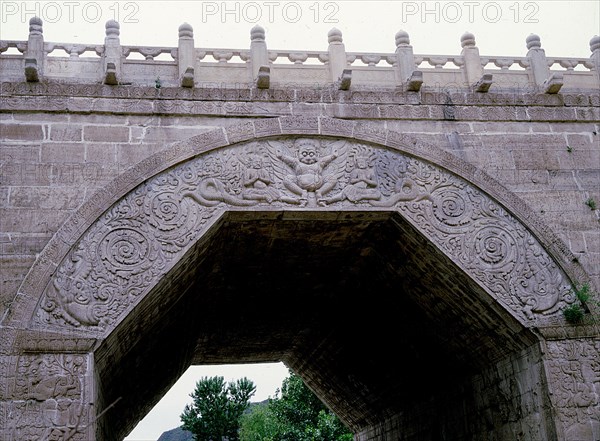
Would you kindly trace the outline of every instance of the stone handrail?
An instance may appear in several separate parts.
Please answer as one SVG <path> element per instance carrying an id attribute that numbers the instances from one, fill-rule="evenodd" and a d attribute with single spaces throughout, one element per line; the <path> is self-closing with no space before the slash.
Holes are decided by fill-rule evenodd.
<path id="1" fill-rule="evenodd" d="M 526 38 L 528 53 L 524 56 L 481 56 L 471 33 L 461 35 L 462 52 L 456 55 L 434 55 L 414 54 L 408 34 L 400 30 L 396 35 L 396 51 L 392 53 L 346 52 L 341 32 L 334 28 L 328 34 L 328 51 L 278 50 L 267 49 L 264 29 L 256 25 L 250 32 L 251 40 L 250 49 L 198 48 L 194 47 L 193 28 L 187 23 L 179 26 L 179 47 L 121 46 L 119 39 L 120 25 L 112 19 L 106 23 L 106 37 L 103 45 L 43 42 L 42 20 L 34 16 L 30 21 L 28 41 L 0 40 L 0 66 L 3 81 L 52 81 L 117 85 L 153 85 L 157 87 L 208 87 L 212 84 L 227 87 L 285 88 L 292 84 L 297 87 L 336 87 L 342 90 L 373 87 L 409 91 L 437 88 L 444 90 L 465 89 L 480 92 L 521 89 L 545 93 L 557 93 L 561 90 L 597 90 L 600 84 L 600 37 L 594 36 L 590 41 L 591 56 L 587 58 L 563 57 L 547 57 L 538 36 L 533 33 Z"/>

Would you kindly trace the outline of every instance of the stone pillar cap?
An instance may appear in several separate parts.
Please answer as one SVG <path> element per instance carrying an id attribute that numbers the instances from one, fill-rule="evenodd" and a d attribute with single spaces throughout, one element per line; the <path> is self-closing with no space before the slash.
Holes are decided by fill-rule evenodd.
<path id="1" fill-rule="evenodd" d="M 111 19 L 106 22 L 105 27 L 105 32 L 107 37 L 118 37 L 120 34 L 120 26 L 118 22 L 114 20 Z"/>
<path id="2" fill-rule="evenodd" d="M 541 42 L 540 37 L 536 34 L 531 33 L 526 39 L 527 49 L 536 49 L 541 48 Z"/>
<path id="3" fill-rule="evenodd" d="M 589 43 L 591 52 L 595 52 L 596 50 L 600 49 L 600 36 L 596 35 L 590 40 L 591 41 Z"/>
<path id="4" fill-rule="evenodd" d="M 36 17 L 32 17 L 29 21 L 29 33 L 37 34 L 41 34 L 43 31 L 43 22 L 40 17 L 34 16 Z"/>
<path id="5" fill-rule="evenodd" d="M 250 33 L 252 42 L 253 41 L 264 41 L 265 39 L 265 29 L 259 25 L 255 25 L 251 30 Z"/>
<path id="6" fill-rule="evenodd" d="M 409 35 L 406 31 L 402 30 L 401 30 L 396 33 L 395 38 L 395 42 L 397 47 L 401 45 L 408 45 L 410 44 L 410 40 Z"/>
<path id="7" fill-rule="evenodd" d="M 328 43 L 341 43 L 343 42 L 342 33 L 340 30 L 334 27 L 328 33 Z"/>
<path id="8" fill-rule="evenodd" d="M 474 34 L 467 31 L 461 37 L 461 47 L 473 47 L 476 45 L 475 38 Z"/>
<path id="9" fill-rule="evenodd" d="M 187 37 L 192 38 L 193 36 L 193 28 L 189 23 L 185 22 L 185 23 L 181 24 L 178 29 L 179 34 L 179 38 L 182 38 Z"/>

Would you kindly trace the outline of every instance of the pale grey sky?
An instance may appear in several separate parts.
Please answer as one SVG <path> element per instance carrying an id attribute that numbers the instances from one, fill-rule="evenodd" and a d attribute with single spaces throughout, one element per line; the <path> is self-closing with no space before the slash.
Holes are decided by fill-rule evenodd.
<path id="1" fill-rule="evenodd" d="M 56 42 L 102 43 L 104 39 L 104 23 L 111 18 L 121 23 L 121 44 L 176 47 L 179 25 L 186 22 L 193 26 L 196 47 L 245 49 L 250 43 L 250 29 L 257 23 L 266 29 L 267 46 L 272 49 L 327 50 L 327 32 L 335 26 L 342 31 L 346 50 L 350 52 L 395 52 L 394 35 L 401 28 L 409 33 L 415 53 L 451 55 L 461 53 L 460 37 L 465 31 L 473 32 L 482 55 L 524 56 L 526 52 L 525 38 L 531 33 L 537 33 L 548 56 L 590 56 L 589 40 L 600 32 L 599 2 L 586 0 L 566 1 L 555 0 L 549 1 L 367 1 L 219 1 L 72 1 L 31 2 L 0 0 L 0 38 L 12 40 L 27 40 L 29 18 L 36 14 L 44 20 L 44 40 Z"/>
<path id="2" fill-rule="evenodd" d="M 583 0 L 577 1 L 399 1 L 203 1 L 12 1 L 0 0 L 0 38 L 4 40 L 27 40 L 29 18 L 36 14 L 44 21 L 44 37 L 46 41 L 100 44 L 104 41 L 104 23 L 113 18 L 121 23 L 121 45 L 135 45 L 177 47 L 178 27 L 185 21 L 194 27 L 195 47 L 249 49 L 251 28 L 257 23 L 266 29 L 267 48 L 283 50 L 327 50 L 327 33 L 333 26 L 342 31 L 346 50 L 350 52 L 395 52 L 394 38 L 397 31 L 404 30 L 409 33 L 414 52 L 420 54 L 458 55 L 461 51 L 460 38 L 465 31 L 473 32 L 481 55 L 526 56 L 525 40 L 530 33 L 538 34 L 548 57 L 590 57 L 589 40 L 600 33 L 600 2 Z M 179 426 L 179 417 L 197 380 L 203 376 L 223 375 L 228 382 L 246 376 L 257 384 L 258 389 L 253 401 L 259 401 L 273 395 L 289 371 L 283 364 L 192 367 L 174 387 L 126 439 L 130 441 L 155 441 L 163 431 Z"/>
<path id="3" fill-rule="evenodd" d="M 275 396 L 276 390 L 281 387 L 283 379 L 288 376 L 288 370 L 283 363 L 265 363 L 263 364 L 256 364 L 200 366 L 192 366 L 186 372 L 152 410 L 124 440 L 129 441 L 156 441 L 163 432 L 178 427 L 181 423 L 179 417 L 185 406 L 192 401 L 189 395 L 194 389 L 196 381 L 203 377 L 222 376 L 228 382 L 246 377 L 253 381 L 257 388 L 256 394 L 251 398 L 251 402 L 258 402 Z"/>

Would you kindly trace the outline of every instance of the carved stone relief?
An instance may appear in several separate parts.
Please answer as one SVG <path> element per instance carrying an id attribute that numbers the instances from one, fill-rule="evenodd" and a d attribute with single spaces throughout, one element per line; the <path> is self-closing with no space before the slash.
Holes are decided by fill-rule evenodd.
<path id="1" fill-rule="evenodd" d="M 298 138 L 291 137 L 244 143 L 206 153 L 151 178 L 124 197 L 93 224 L 59 266 L 38 307 L 34 319 L 37 326 L 78 327 L 100 331 L 115 324 L 144 294 L 148 292 L 202 234 L 212 218 L 230 207 L 334 209 L 375 207 L 397 210 L 498 300 L 524 321 L 554 314 L 566 303 L 572 302 L 567 278 L 531 233 L 507 211 L 468 182 L 434 165 L 398 152 L 352 141 L 308 137 Z"/>
<path id="2" fill-rule="evenodd" d="M 549 341 L 547 344 L 549 356 L 546 362 L 553 402 L 557 408 L 558 419 L 565 433 L 566 439 L 580 440 L 587 439 L 599 439 L 600 435 L 600 340 L 575 340 Z"/>
<path id="3" fill-rule="evenodd" d="M 86 392 L 85 377 L 88 370 L 88 357 L 83 355 L 57 354 L 40 354 L 3 357 L 0 366 L 5 383 L 5 388 L 0 395 L 0 426 L 6 430 L 7 441 L 40 440 L 77 440 L 84 441 L 87 437 L 87 430 L 90 414 L 89 403 L 91 399 Z"/>

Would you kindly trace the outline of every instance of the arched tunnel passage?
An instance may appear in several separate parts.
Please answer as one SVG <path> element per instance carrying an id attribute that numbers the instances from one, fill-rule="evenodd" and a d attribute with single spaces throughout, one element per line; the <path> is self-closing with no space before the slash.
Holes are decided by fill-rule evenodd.
<path id="1" fill-rule="evenodd" d="M 229 211 L 224 214 L 102 343 L 95 353 L 98 401 L 98 440 L 122 440 L 190 365 L 282 361 L 300 375 L 317 394 L 357 435 L 357 439 L 386 439 L 382 427 L 394 420 L 395 430 L 408 434 L 406 439 L 455 439 L 479 433 L 500 433 L 515 425 L 515 420 L 527 419 L 526 408 L 544 423 L 545 396 L 539 363 L 520 373 L 511 368 L 524 358 L 536 358 L 538 338 L 509 314 L 474 281 L 397 213 L 385 211 L 315 212 L 269 212 Z M 522 404 L 523 396 L 536 395 L 536 402 Z M 501 371 L 513 372 L 503 379 Z"/>

